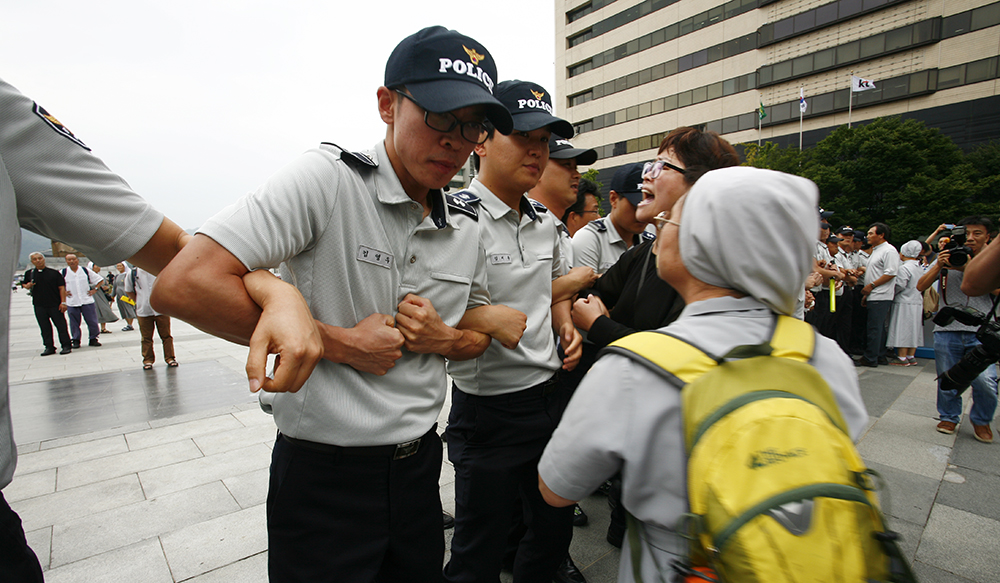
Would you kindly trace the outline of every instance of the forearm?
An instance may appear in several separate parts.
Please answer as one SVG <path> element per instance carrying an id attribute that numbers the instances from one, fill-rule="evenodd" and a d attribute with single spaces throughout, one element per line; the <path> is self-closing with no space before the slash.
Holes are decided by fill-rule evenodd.
<path id="1" fill-rule="evenodd" d="M 918 281 L 916 288 L 919 292 L 923 293 L 926 289 L 930 288 L 940 275 L 941 268 L 939 263 L 934 263 L 923 276 L 922 275 Z"/>
<path id="2" fill-rule="evenodd" d="M 1000 245 L 995 240 L 988 245 L 966 265 L 961 290 L 971 297 L 985 295 L 1000 286 Z"/>
<path id="3" fill-rule="evenodd" d="M 248 271 L 234 256 L 209 237 L 199 234 L 161 271 L 151 295 L 151 306 L 158 312 L 181 319 L 208 333 L 239 344 L 247 345 L 260 317 L 262 310 L 248 293 L 243 277 Z"/>
<path id="4" fill-rule="evenodd" d="M 65 305 L 66 301 L 66 291 L 65 287 L 59 287 L 60 303 Z"/>
<path id="5" fill-rule="evenodd" d="M 552 281 L 552 302 L 554 303 L 565 300 L 571 300 L 580 290 L 578 285 L 573 281 L 568 276 L 564 275 Z"/>
<path id="6" fill-rule="evenodd" d="M 552 322 L 552 326 L 553 330 L 559 333 L 563 326 L 567 324 L 573 327 L 573 322 L 571 313 L 572 309 L 572 302 L 569 300 L 564 300 L 553 304 L 551 308 Z"/>
<path id="7" fill-rule="evenodd" d="M 165 216 L 160 226 L 143 248 L 129 259 L 129 262 L 154 275 L 158 275 L 192 238 L 175 223 Z"/>
<path id="8" fill-rule="evenodd" d="M 492 341 L 492 336 L 472 330 L 459 330 L 459 335 L 452 347 L 452 349 L 442 356 L 450 360 L 457 361 L 468 360 L 477 358 L 483 354 L 488 348 Z"/>

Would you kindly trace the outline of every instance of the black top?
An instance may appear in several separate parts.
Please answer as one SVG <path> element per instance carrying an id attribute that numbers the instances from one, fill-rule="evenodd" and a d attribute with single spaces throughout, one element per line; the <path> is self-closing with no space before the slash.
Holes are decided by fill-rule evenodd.
<path id="1" fill-rule="evenodd" d="M 609 311 L 611 317 L 601 316 L 592 324 L 587 336 L 588 341 L 601 348 L 621 338 L 637 331 L 657 329 L 663 327 L 677 319 L 684 307 L 684 302 L 674 288 L 658 277 L 656 270 L 656 257 L 652 252 L 653 241 L 644 241 L 625 252 L 614 265 L 597 280 L 593 289 L 583 292 L 581 298 L 590 293 L 600 296 Z"/>
<path id="2" fill-rule="evenodd" d="M 22 280 L 25 284 L 31 282 L 35 284 L 31 289 L 32 300 L 34 306 L 49 308 L 58 306 L 62 303 L 58 287 L 65 287 L 65 280 L 60 272 L 50 268 L 46 267 L 40 270 L 35 267 L 25 272 Z"/>

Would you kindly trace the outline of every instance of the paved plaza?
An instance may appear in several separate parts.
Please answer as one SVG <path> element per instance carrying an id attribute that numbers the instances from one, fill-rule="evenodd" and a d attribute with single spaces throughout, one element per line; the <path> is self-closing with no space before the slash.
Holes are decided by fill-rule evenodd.
<path id="1" fill-rule="evenodd" d="M 270 450 L 276 432 L 272 419 L 258 409 L 256 396 L 249 393 L 243 371 L 247 349 L 213 338 L 175 319 L 173 327 L 179 369 L 167 369 L 161 359 L 151 372 L 141 371 L 138 331 L 121 332 L 124 321 L 107 325 L 112 334 L 101 336 L 102 347 L 76 349 L 71 355 L 40 357 L 41 343 L 27 293 L 12 295 L 10 371 L 12 410 L 20 457 L 13 483 L 3 493 L 22 518 L 29 542 L 40 558 L 48 583 L 88 582 L 167 583 L 266 582 L 267 545 L 264 508 Z M 936 433 L 934 362 L 921 359 L 921 366 L 861 369 L 859 378 L 871 421 L 858 446 L 867 463 L 887 478 L 889 498 L 882 501 L 922 582 L 1000 582 L 1000 442 L 988 446 L 974 440 L 967 417 L 956 436 Z M 575 529 L 571 554 L 591 583 L 616 581 L 619 552 L 604 540 L 609 514 L 605 497 L 596 495 L 580 503 L 590 516 L 590 525 Z M 454 510 L 453 469 L 444 461 L 440 483 L 445 510 Z"/>

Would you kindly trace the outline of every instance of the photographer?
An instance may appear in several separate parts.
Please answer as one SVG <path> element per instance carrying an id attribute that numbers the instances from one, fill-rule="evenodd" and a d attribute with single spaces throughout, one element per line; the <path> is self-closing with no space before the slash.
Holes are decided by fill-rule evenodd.
<path id="1" fill-rule="evenodd" d="M 916 289 L 922 293 L 938 280 L 939 309 L 946 307 L 970 307 L 986 314 L 991 312 L 992 302 L 988 294 L 968 296 L 961 289 L 967 261 L 987 245 L 993 221 L 985 217 L 972 216 L 964 219 L 951 232 L 946 242 L 942 236 L 939 255 L 918 282 Z M 976 337 L 977 327 L 954 321 L 947 325 L 935 324 L 934 341 L 936 368 L 939 377 L 948 371 L 967 354 L 980 344 Z M 971 382 L 973 405 L 970 413 L 975 439 L 990 444 L 994 438 L 990 426 L 997 404 L 997 376 L 995 364 L 990 364 Z M 942 390 L 940 377 L 938 381 L 937 406 L 940 420 L 936 431 L 947 434 L 955 433 L 962 415 L 962 398 L 958 391 Z"/>

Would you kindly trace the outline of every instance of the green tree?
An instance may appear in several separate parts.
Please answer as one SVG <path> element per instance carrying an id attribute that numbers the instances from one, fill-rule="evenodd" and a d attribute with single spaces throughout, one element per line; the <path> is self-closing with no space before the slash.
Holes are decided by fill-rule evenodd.
<path id="1" fill-rule="evenodd" d="M 755 143 L 743 144 L 746 161 L 744 165 L 760 168 L 781 171 L 786 173 L 800 175 L 809 156 L 809 150 L 800 150 L 796 147 L 781 148 L 775 142 L 765 142 L 759 146 Z"/>
<path id="2" fill-rule="evenodd" d="M 956 220 L 976 211 L 969 206 L 980 190 L 973 167 L 950 138 L 918 121 L 891 117 L 877 119 L 867 125 L 850 128 L 843 125 L 812 148 L 801 174 L 813 180 L 819 187 L 822 208 L 835 211 L 834 224 L 847 224 L 863 229 L 874 222 L 884 222 L 892 228 L 892 242 L 897 245 L 912 239 L 923 239 L 941 223 Z"/>
<path id="3" fill-rule="evenodd" d="M 978 147 L 967 154 L 966 158 L 976 171 L 973 178 L 977 183 L 977 191 L 972 201 L 976 214 L 982 214 L 993 217 L 1000 209 L 1000 142 L 995 141 Z"/>

